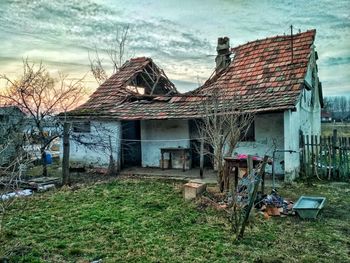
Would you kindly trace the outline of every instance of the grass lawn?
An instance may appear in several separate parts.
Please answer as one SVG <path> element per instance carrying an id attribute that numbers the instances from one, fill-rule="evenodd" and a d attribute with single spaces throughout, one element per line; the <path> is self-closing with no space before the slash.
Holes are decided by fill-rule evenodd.
<path id="1" fill-rule="evenodd" d="M 111 182 L 91 185 L 78 189 L 63 189 L 18 200 L 16 206 L 21 207 L 26 203 L 25 211 L 19 212 L 14 207 L 6 219 L 6 232 L 1 238 L 0 249 L 12 262 L 86 262 L 101 259 L 105 262 L 350 262 L 350 185 L 345 183 L 330 183 L 318 184 L 310 188 L 300 184 L 279 190 L 283 196 L 296 199 L 302 194 L 327 196 L 327 206 L 315 221 L 302 221 L 296 217 L 263 219 L 257 219 L 253 226 L 248 228 L 244 240 L 239 243 L 235 241 L 225 217 L 211 208 L 202 208 L 195 202 L 185 202 L 182 198 L 180 183 L 154 180 L 122 179 Z"/>

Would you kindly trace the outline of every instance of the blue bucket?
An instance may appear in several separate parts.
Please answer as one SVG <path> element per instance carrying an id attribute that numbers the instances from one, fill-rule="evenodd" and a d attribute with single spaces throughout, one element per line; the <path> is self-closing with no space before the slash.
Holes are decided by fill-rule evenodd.
<path id="1" fill-rule="evenodd" d="M 52 155 L 50 153 L 46 153 L 45 158 L 45 163 L 48 164 L 52 164 Z"/>

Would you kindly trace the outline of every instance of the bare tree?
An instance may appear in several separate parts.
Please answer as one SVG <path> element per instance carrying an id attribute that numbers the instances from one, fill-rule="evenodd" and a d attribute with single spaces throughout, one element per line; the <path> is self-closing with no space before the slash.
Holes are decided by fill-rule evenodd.
<path id="1" fill-rule="evenodd" d="M 25 174 L 27 166 L 32 162 L 24 146 L 29 143 L 29 138 L 22 131 L 22 115 L 16 114 L 18 112 L 13 108 L 6 114 L 10 114 L 8 119 L 0 121 L 0 196 L 0 238 L 4 228 L 4 221 L 8 211 L 16 200 L 15 197 L 20 194 L 16 192 L 19 188 L 22 178 Z"/>
<path id="2" fill-rule="evenodd" d="M 217 180 L 221 190 L 223 190 L 224 185 L 224 174 L 223 167 L 224 157 L 228 156 L 232 156 L 234 150 L 238 143 L 246 134 L 254 118 L 253 112 L 245 112 L 240 109 L 241 108 L 242 98 L 238 96 L 225 94 L 220 87 L 214 87 L 205 97 L 200 105 L 202 114 L 201 120 L 197 121 L 197 125 L 200 137 L 203 138 L 205 144 L 210 145 L 213 151 L 206 151 L 206 154 L 210 156 L 214 164 L 214 167 L 217 171 Z M 227 191 L 229 186 L 225 186 Z"/>
<path id="3" fill-rule="evenodd" d="M 108 58 L 108 63 L 112 68 L 112 74 L 116 73 L 126 60 L 129 54 L 127 46 L 129 38 L 130 29 L 129 24 L 125 26 L 116 26 L 116 32 L 115 37 L 111 40 L 109 46 L 105 52 Z M 93 75 L 98 84 L 102 84 L 109 76 L 105 67 L 103 59 L 102 59 L 97 46 L 96 45 L 92 56 L 89 51 L 90 68 Z"/>
<path id="4" fill-rule="evenodd" d="M 36 65 L 27 59 L 23 61 L 23 72 L 22 76 L 15 80 L 11 79 L 6 75 L 0 75 L 0 79 L 5 80 L 7 85 L 0 93 L 0 105 L 10 105 L 15 106 L 28 115 L 30 132 L 33 136 L 35 133 L 40 145 L 40 151 L 43 170 L 43 176 L 47 175 L 46 155 L 45 151 L 52 141 L 61 135 L 61 127 L 59 119 L 55 118 L 58 112 L 66 111 L 75 107 L 85 98 L 85 88 L 83 84 L 83 79 L 73 80 L 69 80 L 68 76 L 60 73 L 57 78 L 53 78 L 42 63 Z M 48 132 L 46 128 L 49 122 L 51 127 L 55 127 L 54 132 Z"/>

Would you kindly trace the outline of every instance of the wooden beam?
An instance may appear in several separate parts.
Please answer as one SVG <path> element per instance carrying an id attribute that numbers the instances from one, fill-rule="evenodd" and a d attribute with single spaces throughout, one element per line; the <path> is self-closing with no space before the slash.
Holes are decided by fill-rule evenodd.
<path id="1" fill-rule="evenodd" d="M 201 138 L 200 143 L 200 178 L 203 178 L 203 174 L 204 162 L 204 140 L 205 139 Z"/>

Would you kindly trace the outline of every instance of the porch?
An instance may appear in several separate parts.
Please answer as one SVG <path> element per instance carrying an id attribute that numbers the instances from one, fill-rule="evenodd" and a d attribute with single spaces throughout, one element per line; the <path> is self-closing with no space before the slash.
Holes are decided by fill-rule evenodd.
<path id="1" fill-rule="evenodd" d="M 164 179 L 179 180 L 185 181 L 196 180 L 200 180 L 208 184 L 217 184 L 216 174 L 215 170 L 206 168 L 204 169 L 203 178 L 200 178 L 200 168 L 192 168 L 184 171 L 184 172 L 180 169 L 168 169 L 162 170 L 161 168 L 139 167 L 130 167 L 121 170 L 119 174 L 123 176 L 136 176 L 148 178 Z M 273 185 L 272 181 L 271 174 L 267 173 L 265 177 L 265 191 L 269 192 Z M 275 188 L 279 188 L 283 182 L 283 177 L 276 177 L 275 182 Z"/>
<path id="2" fill-rule="evenodd" d="M 200 169 L 196 168 L 186 169 L 184 172 L 180 169 L 166 169 L 162 170 L 161 168 L 141 167 L 128 167 L 130 168 L 125 168 L 120 171 L 120 175 L 127 176 L 141 176 L 154 178 L 167 179 L 182 180 L 187 181 L 192 180 L 199 179 L 209 184 L 217 184 L 216 176 L 216 172 L 212 169 L 204 169 L 203 178 L 200 178 Z"/>

